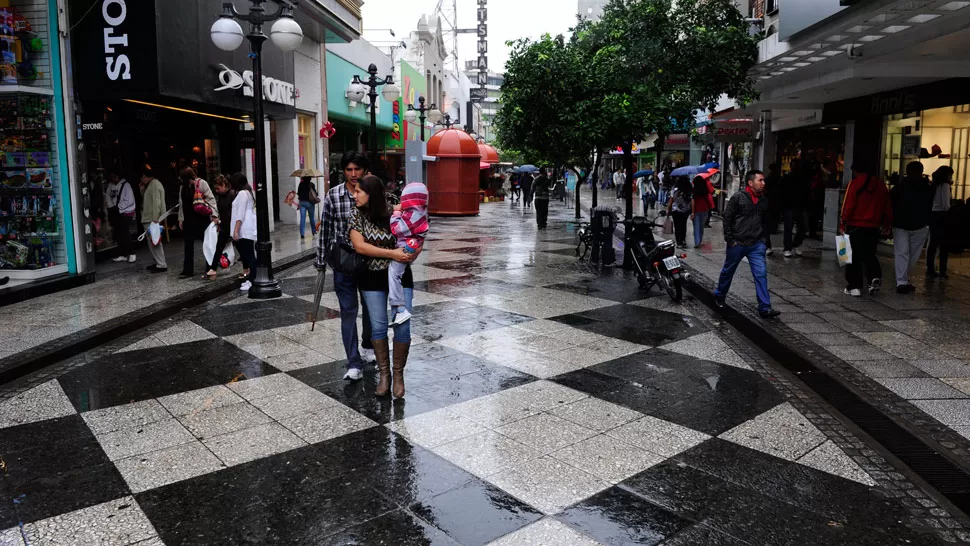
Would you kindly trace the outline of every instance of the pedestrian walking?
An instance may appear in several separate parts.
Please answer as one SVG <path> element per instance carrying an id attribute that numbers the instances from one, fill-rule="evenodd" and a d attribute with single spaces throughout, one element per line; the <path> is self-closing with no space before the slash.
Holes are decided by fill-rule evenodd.
<path id="1" fill-rule="evenodd" d="M 180 185 L 178 218 L 179 226 L 183 233 L 184 247 L 183 269 L 179 276 L 182 279 L 192 278 L 194 274 L 194 255 L 195 241 L 203 238 L 204 232 L 210 222 L 218 224 L 219 220 L 218 207 L 210 187 L 206 181 L 198 177 L 192 167 L 186 167 L 179 172 Z"/>
<path id="2" fill-rule="evenodd" d="M 691 218 L 693 222 L 694 232 L 694 248 L 700 248 L 703 242 L 704 231 L 714 206 L 714 188 L 710 181 L 710 177 L 696 176 L 693 181 L 692 186 L 692 207 Z"/>
<path id="3" fill-rule="evenodd" d="M 532 175 L 524 172 L 521 181 L 522 191 L 524 198 L 524 207 L 527 208 L 531 207 L 533 202 L 533 187 L 534 181 Z"/>
<path id="4" fill-rule="evenodd" d="M 235 195 L 231 205 L 230 217 L 230 228 L 225 231 L 231 231 L 231 235 L 239 252 L 243 266 L 241 291 L 248 292 L 252 285 L 252 281 L 255 277 L 256 256 L 255 245 L 257 237 L 257 230 L 254 193 L 245 175 L 241 173 L 235 173 L 231 179 L 231 185 Z"/>
<path id="5" fill-rule="evenodd" d="M 907 165 L 905 178 L 890 191 L 893 208 L 893 218 L 892 227 L 894 243 L 894 254 L 897 294 L 907 294 L 915 292 L 915 288 L 910 281 L 910 272 L 919 259 L 928 236 L 928 230 L 935 194 L 935 190 L 931 183 L 923 176 L 923 165 L 916 160 Z"/>
<path id="6" fill-rule="evenodd" d="M 359 182 L 368 168 L 368 159 L 361 152 L 349 151 L 342 156 L 341 163 L 345 182 L 332 188 L 327 194 L 323 206 L 323 219 L 314 266 L 319 270 L 325 270 L 340 243 L 349 242 L 349 221 L 356 207 L 355 195 Z M 367 306 L 363 307 L 363 315 L 361 349 L 358 348 L 357 316 L 362 296 L 356 273 L 339 271 L 333 268 L 335 293 L 339 302 L 341 318 L 341 336 L 347 358 L 347 371 L 343 379 L 354 381 L 362 379 L 364 361 L 375 362 L 376 358 L 371 339 L 371 324 Z"/>
<path id="7" fill-rule="evenodd" d="M 406 311 L 411 312 L 413 300 L 413 278 L 408 264 L 418 256 L 420 249 L 412 254 L 396 246 L 397 239 L 390 229 L 391 212 L 386 201 L 382 180 L 369 174 L 361 179 L 354 194 L 355 204 L 348 222 L 350 239 L 356 252 L 363 258 L 363 269 L 357 278 L 369 316 L 371 341 L 375 352 L 379 377 L 379 383 L 375 391 L 376 396 L 384 397 L 393 389 L 394 398 L 399 399 L 405 396 L 404 372 L 411 342 L 410 322 L 402 323 L 394 329 L 393 368 L 391 367 L 388 337 L 389 270 L 391 262 L 395 261 L 405 265 L 405 271 L 401 279 Z"/>
<path id="8" fill-rule="evenodd" d="M 522 175 L 518 173 L 511 174 L 509 179 L 510 183 L 510 187 L 511 199 L 514 202 L 521 201 L 521 182 L 520 182 Z"/>
<path id="9" fill-rule="evenodd" d="M 542 170 L 534 182 L 534 202 L 536 213 L 537 228 L 540 230 L 546 229 L 547 225 L 549 207 L 549 203 L 551 195 L 551 182 L 545 170 Z"/>
<path id="10" fill-rule="evenodd" d="M 402 192 L 400 205 L 394 206 L 390 221 L 390 230 L 397 240 L 396 248 L 403 249 L 409 254 L 415 254 L 421 251 L 430 226 L 428 215 L 428 189 L 422 182 L 412 182 L 406 186 Z M 411 314 L 405 305 L 402 280 L 407 264 L 400 262 L 391 262 L 389 266 L 389 302 L 392 314 L 391 326 L 396 327 L 410 320 Z"/>
<path id="11" fill-rule="evenodd" d="M 767 279 L 764 221 L 767 210 L 767 202 L 762 198 L 765 184 L 763 172 L 752 170 L 745 175 L 746 185 L 745 190 L 737 193 L 729 200 L 723 215 L 724 236 L 727 244 L 725 263 L 721 272 L 718 285 L 714 294 L 717 306 L 723 308 L 736 271 L 742 259 L 747 258 L 750 266 L 755 285 L 759 305 L 758 311 L 761 318 L 772 318 L 781 315 L 779 311 L 772 309 Z"/>
<path id="12" fill-rule="evenodd" d="M 685 177 L 677 177 L 675 186 L 670 200 L 667 207 L 667 213 L 672 216 L 675 229 L 675 238 L 677 246 L 682 248 L 686 248 L 686 242 L 687 222 L 691 214 L 692 200 L 693 190 L 689 179 Z"/>
<path id="13" fill-rule="evenodd" d="M 660 207 L 666 207 L 669 195 L 669 172 L 666 170 L 661 170 L 658 174 L 658 197 L 657 201 Z"/>
<path id="14" fill-rule="evenodd" d="M 952 179 L 954 172 L 950 166 L 941 166 L 932 174 L 932 180 L 935 190 L 930 221 L 930 237 L 927 252 L 927 277 L 948 279 L 947 268 L 950 249 L 948 231 L 946 227 L 946 218 L 951 205 L 951 191 Z M 939 270 L 935 266 L 937 252 L 939 252 Z"/>
<path id="15" fill-rule="evenodd" d="M 868 294 L 875 295 L 882 286 L 882 270 L 877 255 L 877 249 L 880 236 L 888 236 L 893 218 L 893 212 L 889 192 L 884 182 L 872 175 L 872 168 L 857 161 L 852 167 L 852 179 L 846 190 L 841 216 L 840 229 L 849 236 L 852 249 L 852 263 L 846 266 L 846 287 L 843 293 L 855 297 L 861 297 L 864 279 L 868 280 Z"/>
<path id="16" fill-rule="evenodd" d="M 613 182 L 616 192 L 616 200 L 622 200 L 624 196 L 624 192 L 626 179 L 626 175 L 621 168 L 617 168 L 613 175 Z"/>
<path id="17" fill-rule="evenodd" d="M 784 223 L 784 257 L 802 256 L 801 246 L 806 238 L 806 208 L 810 200 L 810 183 L 807 179 L 801 165 L 801 161 L 794 158 L 791 162 L 791 171 L 782 180 L 781 195 Z"/>
<path id="18" fill-rule="evenodd" d="M 320 202 L 316 186 L 313 183 L 311 177 L 302 177 L 298 187 L 297 194 L 299 203 L 300 227 L 300 233 L 301 239 L 305 237 L 305 225 L 308 217 L 310 224 L 310 229 L 312 236 L 316 236 L 316 231 L 317 219 L 315 206 Z"/>
<path id="19" fill-rule="evenodd" d="M 202 280 L 215 280 L 221 265 L 221 260 L 225 247 L 233 237 L 234 223 L 230 222 L 222 223 L 223 220 L 231 219 L 236 192 L 232 189 L 230 180 L 227 176 L 220 174 L 213 180 L 213 189 L 221 224 L 217 225 L 218 235 L 214 255 Z"/>
<path id="20" fill-rule="evenodd" d="M 142 173 L 140 183 L 140 189 L 142 193 L 142 202 L 141 217 L 143 228 L 147 233 L 150 223 L 161 223 L 166 210 L 165 189 L 161 182 L 154 177 L 150 169 L 146 169 Z M 145 269 L 152 273 L 161 273 L 167 271 L 167 263 L 161 238 L 157 245 L 153 245 L 150 237 L 146 237 L 151 255 L 154 262 Z"/>
<path id="21" fill-rule="evenodd" d="M 104 196 L 107 213 L 113 236 L 117 244 L 119 256 L 113 258 L 113 262 L 122 262 L 135 263 L 137 258 L 132 249 L 130 230 L 131 225 L 134 220 L 136 211 L 136 203 L 134 193 L 130 183 L 114 170 L 109 175 L 109 182 L 106 187 Z"/>
<path id="22" fill-rule="evenodd" d="M 639 188 L 639 196 L 642 203 L 643 211 L 643 215 L 646 216 L 648 212 L 656 203 L 657 191 L 654 185 L 652 175 L 647 175 L 642 178 L 638 186 Z"/>

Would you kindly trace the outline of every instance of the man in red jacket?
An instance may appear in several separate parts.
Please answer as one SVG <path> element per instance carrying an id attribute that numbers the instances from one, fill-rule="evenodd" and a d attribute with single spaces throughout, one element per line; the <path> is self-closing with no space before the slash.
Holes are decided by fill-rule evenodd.
<path id="1" fill-rule="evenodd" d="M 888 235 L 893 217 L 890 195 L 885 183 L 870 173 L 872 169 L 857 162 L 852 167 L 853 178 L 846 191 L 841 218 L 841 230 L 849 236 L 852 249 L 852 263 L 847 266 L 846 271 L 847 286 L 843 293 L 855 297 L 861 296 L 863 284 L 863 271 L 869 280 L 868 291 L 870 295 L 875 295 L 881 287 L 882 270 L 876 254 L 879 237 Z"/>

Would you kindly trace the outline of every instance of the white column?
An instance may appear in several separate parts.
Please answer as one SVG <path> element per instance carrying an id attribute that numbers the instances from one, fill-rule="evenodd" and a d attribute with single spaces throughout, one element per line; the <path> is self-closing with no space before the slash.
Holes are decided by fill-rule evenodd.
<path id="1" fill-rule="evenodd" d="M 298 216 L 297 211 L 283 202 L 288 192 L 297 190 L 299 180 L 290 176 L 299 166 L 299 150 L 298 119 L 276 120 L 277 157 L 278 167 L 277 175 L 280 183 L 279 200 L 276 204 L 280 210 L 280 221 L 285 224 L 298 224 Z"/>
<path id="2" fill-rule="evenodd" d="M 275 231 L 275 222 L 273 221 L 275 205 L 272 198 L 273 194 L 272 161 L 271 160 L 272 155 L 271 144 L 271 128 L 270 123 L 267 119 L 264 124 L 265 173 L 267 188 L 267 194 L 268 212 L 270 220 L 269 225 L 271 232 Z"/>

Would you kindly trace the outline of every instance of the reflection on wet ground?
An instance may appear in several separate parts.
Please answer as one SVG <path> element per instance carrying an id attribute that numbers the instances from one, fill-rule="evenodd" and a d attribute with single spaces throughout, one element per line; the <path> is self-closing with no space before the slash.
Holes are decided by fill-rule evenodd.
<path id="1" fill-rule="evenodd" d="M 232 545 L 236 544 L 553 546 L 638 545 L 846 545 L 945 544 L 963 528 L 820 408 L 753 360 L 748 345 L 726 336 L 705 310 L 693 302 L 677 305 L 616 272 L 599 273 L 574 263 L 570 210 L 554 207 L 550 229 L 537 236 L 530 213 L 508 204 L 486 205 L 480 218 L 436 220 L 425 252 L 414 268 L 416 291 L 406 401 L 375 399 L 376 374 L 370 366 L 361 382 L 346 383 L 338 306 L 328 279 L 320 320 L 312 332 L 307 318 L 317 276 L 313 269 L 296 270 L 282 279 L 285 298 L 259 303 L 232 295 L 84 355 L 77 366 L 56 377 L 33 377 L 30 387 L 0 403 L 0 544 Z"/>

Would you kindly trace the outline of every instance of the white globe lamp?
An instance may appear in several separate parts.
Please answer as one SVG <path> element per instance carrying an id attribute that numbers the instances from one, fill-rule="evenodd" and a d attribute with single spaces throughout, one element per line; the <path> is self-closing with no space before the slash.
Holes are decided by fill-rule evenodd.
<path id="1" fill-rule="evenodd" d="M 388 82 L 387 84 L 383 86 L 382 93 L 382 97 L 389 102 L 393 102 L 397 100 L 401 95 L 401 91 L 399 87 L 392 82 Z"/>
<path id="2" fill-rule="evenodd" d="M 244 39 L 244 35 L 242 29 L 238 23 L 230 17 L 223 16 L 216 20 L 212 25 L 210 29 L 210 36 L 214 44 L 220 49 L 224 51 L 234 51 L 241 45 Z"/>
<path id="3" fill-rule="evenodd" d="M 270 35 L 272 41 L 281 51 L 292 51 L 298 48 L 302 42 L 303 38 L 303 31 L 299 24 L 290 16 L 283 16 L 276 20 L 271 28 Z"/>
<path id="4" fill-rule="evenodd" d="M 404 117 L 407 122 L 411 123 L 415 123 L 418 118 L 418 111 L 413 109 L 414 108 L 409 108 L 405 113 Z"/>

